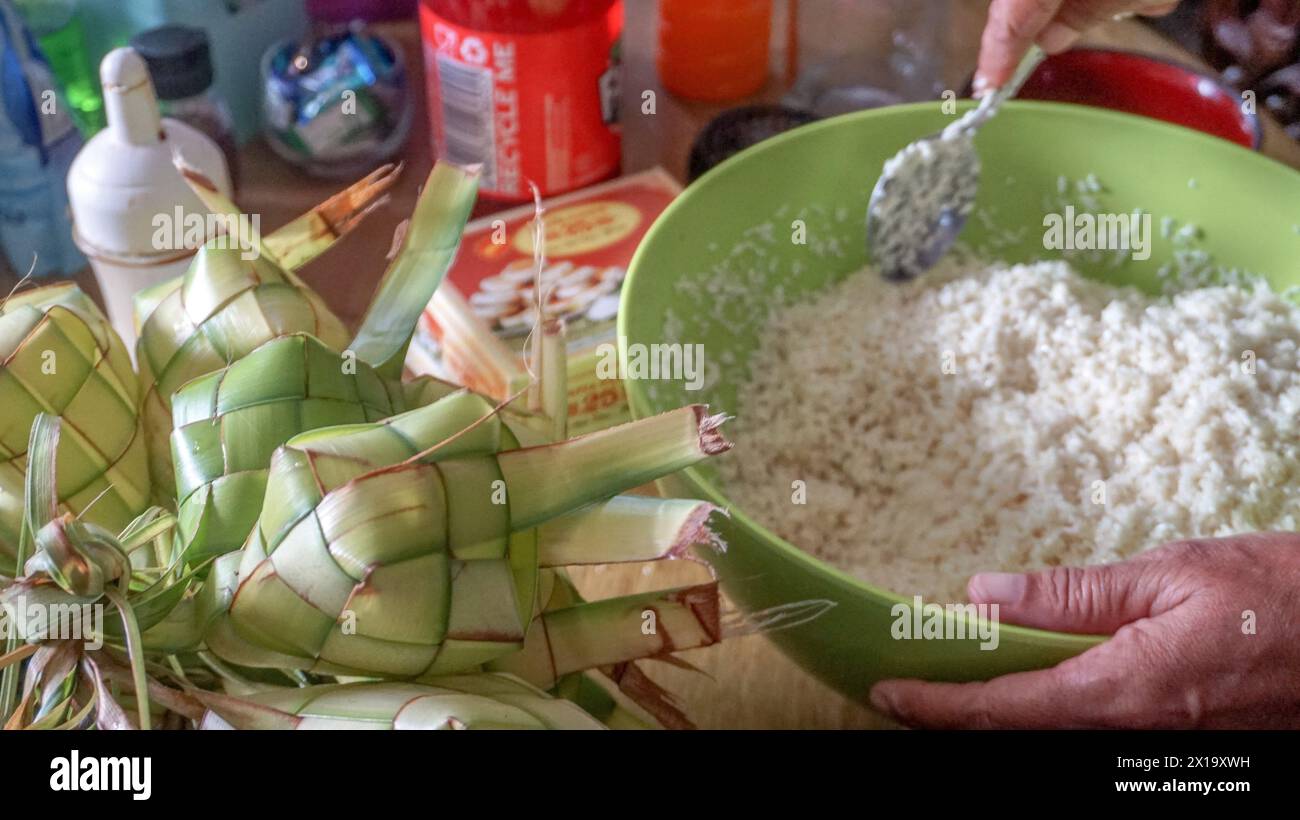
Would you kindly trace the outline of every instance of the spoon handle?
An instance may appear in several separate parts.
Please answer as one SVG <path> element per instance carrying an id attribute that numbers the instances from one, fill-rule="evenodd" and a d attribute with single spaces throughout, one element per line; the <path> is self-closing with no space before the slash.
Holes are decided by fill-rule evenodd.
<path id="1" fill-rule="evenodd" d="M 996 97 L 996 106 L 1017 94 L 1024 84 L 1046 57 L 1045 52 L 1035 43 L 1021 61 L 1011 78 L 989 96 Z"/>
<path id="2" fill-rule="evenodd" d="M 994 115 L 1005 101 L 1015 96 L 1024 84 L 1046 57 L 1045 53 L 1036 43 L 1029 50 L 1010 79 L 1000 87 L 984 97 L 976 110 L 969 115 L 969 119 L 962 124 L 962 130 L 967 133 L 973 132 Z"/>

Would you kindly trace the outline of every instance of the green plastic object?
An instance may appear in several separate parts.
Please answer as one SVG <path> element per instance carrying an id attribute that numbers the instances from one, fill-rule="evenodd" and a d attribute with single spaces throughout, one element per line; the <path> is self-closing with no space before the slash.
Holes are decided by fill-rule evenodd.
<path id="1" fill-rule="evenodd" d="M 15 4 L 40 46 L 72 109 L 71 114 L 83 136 L 88 139 L 105 126 L 104 106 L 97 73 L 91 65 L 87 55 L 85 31 L 74 0 L 16 0 Z"/>
<path id="2" fill-rule="evenodd" d="M 656 221 L 634 258 L 622 294 L 619 331 L 627 344 L 700 343 L 715 382 L 694 393 L 681 381 L 627 381 L 632 413 L 639 418 L 689 402 L 708 401 L 714 410 L 740 414 L 735 392 L 758 331 L 756 319 L 774 299 L 808 292 L 861 268 L 866 263 L 865 206 L 883 162 L 907 143 L 952 121 L 936 102 L 861 112 L 816 123 L 772 139 L 731 158 L 688 188 Z M 1300 173 L 1261 155 L 1197 132 L 1135 116 L 1063 104 L 1014 101 L 982 131 L 977 141 L 984 167 L 978 210 L 968 221 L 960 242 L 1012 262 L 1059 257 L 1043 248 L 1043 215 L 1061 202 L 1059 185 L 1092 176 L 1105 190 L 1095 195 L 1103 211 L 1121 213 L 1140 208 L 1153 215 L 1152 258 L 1113 267 L 1105 261 L 1072 260 L 1085 276 L 1159 291 L 1159 269 L 1174 259 L 1175 244 L 1160 234 L 1163 216 L 1200 225 L 1199 245 L 1225 267 L 1257 272 L 1279 288 L 1300 284 Z M 730 598 L 749 611 L 810 599 L 829 599 L 837 606 L 810 623 L 769 635 L 783 651 L 810 672 L 850 697 L 864 702 L 874 681 L 892 676 L 966 682 L 1052 665 L 1102 640 L 1002 625 L 996 650 L 981 650 L 979 640 L 894 640 L 894 605 L 909 603 L 901 596 L 852 578 L 777 537 L 728 501 L 708 466 L 680 472 L 660 485 L 668 493 L 711 501 L 732 511 L 719 527 L 729 549 L 709 556 Z M 705 298 L 692 282 L 712 281 L 715 296 Z M 798 219 L 803 221 L 807 242 L 797 244 Z"/>

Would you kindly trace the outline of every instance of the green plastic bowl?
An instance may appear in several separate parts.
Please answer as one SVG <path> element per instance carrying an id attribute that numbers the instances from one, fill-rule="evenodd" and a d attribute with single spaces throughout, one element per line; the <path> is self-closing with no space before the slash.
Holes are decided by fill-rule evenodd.
<path id="1" fill-rule="evenodd" d="M 934 103 L 926 103 L 858 113 L 813 124 L 760 144 L 730 159 L 689 187 L 659 218 L 638 248 L 623 290 L 619 327 L 623 344 L 703 343 L 708 377 L 702 390 L 690 391 L 682 381 L 629 380 L 626 385 L 632 412 L 637 418 L 702 400 L 717 410 L 740 412 L 735 393 L 758 335 L 756 321 L 773 301 L 812 291 L 865 265 L 864 220 L 866 202 L 884 161 L 910 141 L 952 121 Z M 1071 259 L 1081 272 L 1096 279 L 1158 291 L 1160 267 L 1174 260 L 1175 243 L 1160 236 L 1163 216 L 1201 226 L 1199 246 L 1223 266 L 1258 273 L 1280 288 L 1300 282 L 1300 174 L 1274 161 L 1213 137 L 1140 117 L 1063 104 L 1011 103 L 977 138 L 984 168 L 978 210 L 965 227 L 963 244 L 1010 262 L 1054 257 L 1043 248 L 1043 215 L 1060 207 L 1060 183 L 1094 177 L 1105 189 L 1097 195 L 1102 211 L 1124 213 L 1140 208 L 1153 215 L 1151 259 L 1113 266 L 1101 260 Z M 804 668 L 853 699 L 864 700 L 872 683 L 887 676 L 963 681 L 1053 665 L 1102 639 L 1002 625 L 996 650 L 981 650 L 977 640 L 894 640 L 894 606 L 911 600 L 848 576 L 786 542 L 730 503 L 708 463 L 667 478 L 661 488 L 669 494 L 706 499 L 732 512 L 719 526 L 729 550 L 711 558 L 730 598 L 749 611 L 810 599 L 830 599 L 836 606 L 803 626 L 770 633 L 771 639 Z M 796 243 L 800 223 L 807 242 Z"/>

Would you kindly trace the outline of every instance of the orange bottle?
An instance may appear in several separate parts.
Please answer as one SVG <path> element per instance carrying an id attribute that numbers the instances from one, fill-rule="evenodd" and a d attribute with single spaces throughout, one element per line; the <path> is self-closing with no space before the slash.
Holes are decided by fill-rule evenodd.
<path id="1" fill-rule="evenodd" d="M 772 0 L 661 0 L 658 63 L 660 77 L 666 89 L 677 96 L 696 100 L 722 102 L 742 98 L 757 92 L 766 82 L 772 17 Z"/>

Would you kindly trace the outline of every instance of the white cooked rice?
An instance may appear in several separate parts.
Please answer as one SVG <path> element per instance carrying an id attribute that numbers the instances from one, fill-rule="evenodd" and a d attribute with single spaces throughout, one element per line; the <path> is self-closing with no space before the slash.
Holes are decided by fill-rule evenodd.
<path id="1" fill-rule="evenodd" d="M 1300 502 L 1300 309 L 1265 287 L 1208 287 L 1161 300 L 1084 279 L 1060 261 L 961 270 L 954 263 L 906 285 L 883 282 L 872 270 L 862 271 L 811 300 L 776 312 L 751 363 L 751 381 L 740 388 L 733 451 L 721 461 L 725 487 L 736 505 L 787 540 L 880 587 L 933 600 L 964 600 L 966 579 L 975 572 L 1096 563 L 1121 559 L 1169 540 L 1268 529 L 1296 530 Z"/>

